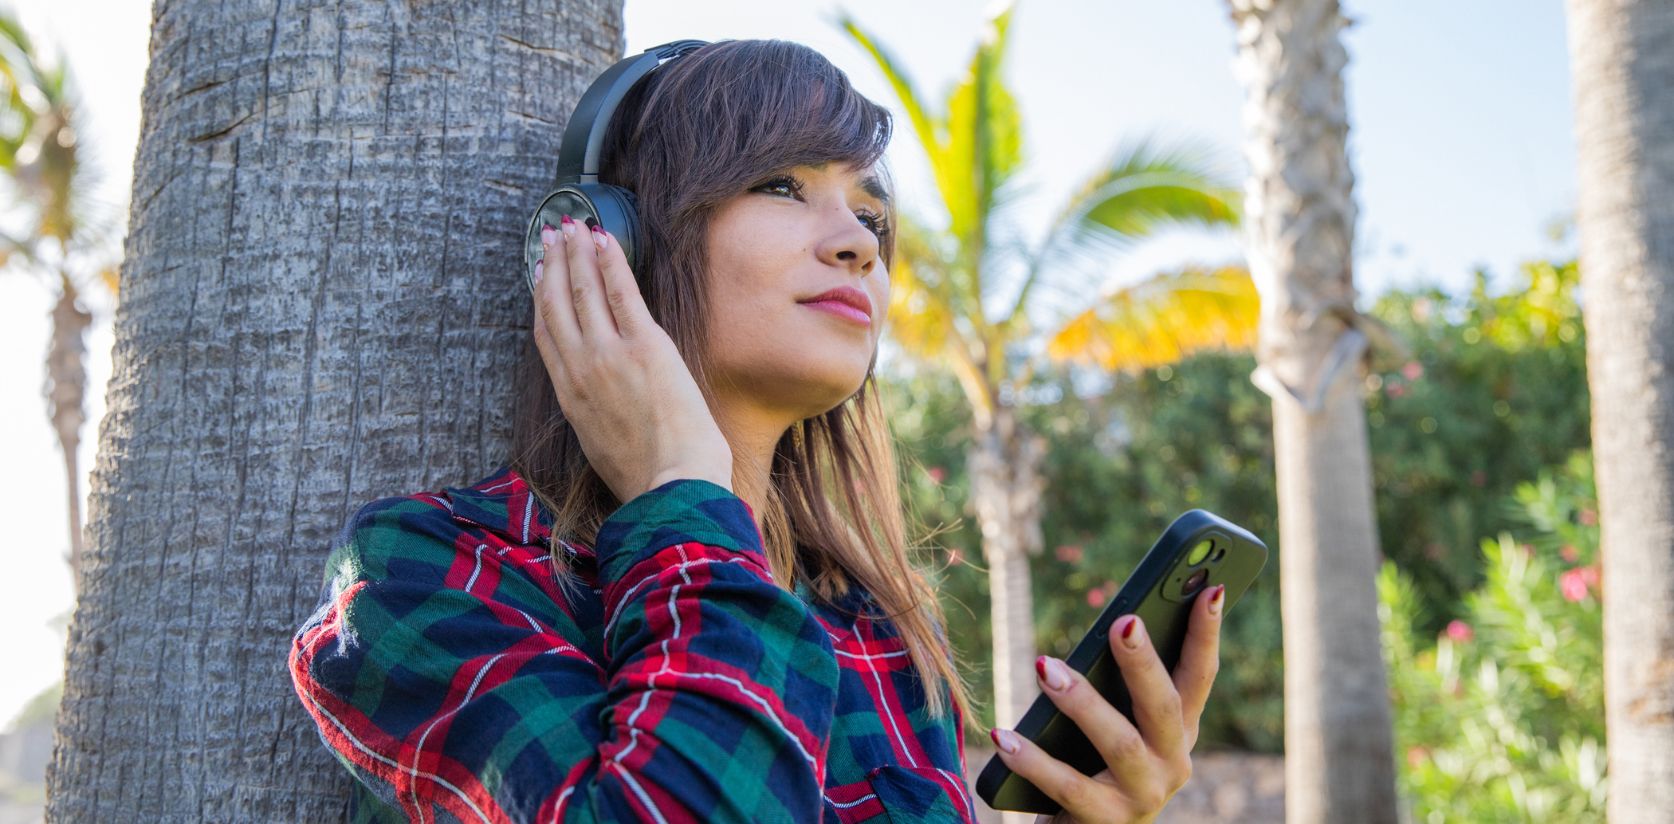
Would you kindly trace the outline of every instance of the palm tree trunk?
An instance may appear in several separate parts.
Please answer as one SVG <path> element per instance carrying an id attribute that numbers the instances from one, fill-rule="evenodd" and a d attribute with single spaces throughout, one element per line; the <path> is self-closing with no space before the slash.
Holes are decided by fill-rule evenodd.
<path id="1" fill-rule="evenodd" d="M 990 585 L 995 720 L 998 726 L 1013 727 L 1040 692 L 1032 665 L 1036 654 L 1029 559 L 1042 551 L 1041 502 L 1045 482 L 1039 470 L 1046 451 L 1043 439 L 1026 429 L 1011 406 L 997 405 L 992 415 L 980 415 L 976 440 L 968 460 L 973 502 L 982 538 Z M 1001 814 L 1007 824 L 1034 822 L 1035 815 L 1009 812 Z"/>
<path id="2" fill-rule="evenodd" d="M 1273 396 L 1279 508 L 1285 689 L 1286 807 L 1289 822 L 1395 822 L 1396 816 L 1391 719 L 1376 611 L 1375 578 L 1378 555 L 1363 407 L 1359 394 L 1364 338 L 1353 328 L 1352 235 L 1355 213 L 1346 147 L 1347 123 L 1342 74 L 1347 58 L 1339 36 L 1345 23 L 1336 0 L 1229 0 L 1238 36 L 1237 70 L 1246 89 L 1246 155 L 1252 170 L 1246 193 L 1251 272 L 1263 296 L 1258 383 Z"/>
<path id="3" fill-rule="evenodd" d="M 549 185 L 561 130 L 584 83 L 622 54 L 620 2 L 509 5 L 349 1 L 324 6 L 263 0 L 179 0 L 156 4 L 108 398 L 92 485 L 83 587 L 69 634 L 66 684 L 48 778 L 49 821 L 332 821 L 345 817 L 347 773 L 328 754 L 288 685 L 285 661 L 290 635 L 314 606 L 329 545 L 350 514 L 372 497 L 471 481 L 507 458 L 516 363 L 528 341 L 529 304 L 519 254 L 527 212 Z"/>
<path id="4" fill-rule="evenodd" d="M 1567 5 L 1580 171 L 1579 223 L 1593 439 L 1602 533 L 1606 709 L 1610 788 L 1607 817 L 1616 824 L 1665 821 L 1674 807 L 1674 594 L 1674 318 L 1674 101 L 1668 92 L 1674 85 L 1674 5 L 1650 0 L 1569 0 Z"/>
<path id="5" fill-rule="evenodd" d="M 86 332 L 91 323 L 91 315 L 77 304 L 78 293 L 69 277 L 60 274 L 60 297 L 53 310 L 51 343 L 47 357 L 49 414 L 64 460 L 68 501 L 69 555 L 67 559 L 76 591 L 80 590 L 83 549 L 79 463 L 78 456 L 81 429 L 86 420 L 84 401 L 87 380 L 85 368 Z"/>

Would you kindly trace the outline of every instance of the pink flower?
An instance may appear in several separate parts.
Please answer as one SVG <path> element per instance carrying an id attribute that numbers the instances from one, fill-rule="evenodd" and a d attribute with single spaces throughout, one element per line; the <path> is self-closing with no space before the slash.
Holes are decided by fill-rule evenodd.
<path id="1" fill-rule="evenodd" d="M 1409 381 L 1415 381 L 1424 375 L 1424 369 L 1420 363 L 1413 361 L 1404 365 L 1401 370 L 1402 375 Z"/>
<path id="2" fill-rule="evenodd" d="M 1060 561 L 1068 563 L 1077 563 L 1081 561 L 1084 555 L 1082 547 L 1075 544 L 1056 546 L 1055 553 L 1055 557 Z"/>
<path id="3" fill-rule="evenodd" d="M 1117 584 L 1113 581 L 1106 581 L 1100 586 L 1092 590 L 1088 594 L 1087 599 L 1090 606 L 1097 607 L 1101 606 L 1113 596 L 1117 590 Z"/>
<path id="4" fill-rule="evenodd" d="M 1598 522 L 1597 510 L 1590 508 L 1584 508 L 1579 511 L 1578 516 L 1579 521 L 1582 525 L 1589 526 L 1595 526 Z"/>
<path id="5" fill-rule="evenodd" d="M 1421 767 L 1428 758 L 1428 750 L 1420 746 L 1413 746 L 1408 748 L 1406 756 L 1409 767 L 1415 769 Z"/>
<path id="6" fill-rule="evenodd" d="M 1597 589 L 1601 582 L 1599 565 L 1594 564 L 1588 566 L 1579 568 L 1582 580 L 1590 588 Z"/>
<path id="7" fill-rule="evenodd" d="M 959 565 L 963 563 L 962 553 L 957 548 L 948 550 L 948 563 L 950 566 L 955 565 Z"/>
<path id="8" fill-rule="evenodd" d="M 1565 545 L 1559 549 L 1559 556 L 1566 562 L 1572 564 L 1578 561 L 1579 557 L 1579 552 L 1577 548 L 1572 545 Z"/>
<path id="9" fill-rule="evenodd" d="M 1393 382 L 1388 382 L 1385 387 L 1386 395 L 1391 398 L 1399 398 L 1404 396 L 1407 392 L 1406 388 L 1401 384 Z"/>
<path id="10" fill-rule="evenodd" d="M 931 467 L 926 470 L 928 476 L 933 483 L 940 484 L 946 479 L 946 470 L 942 467 L 936 466 Z"/>
<path id="11" fill-rule="evenodd" d="M 1561 574 L 1559 580 L 1561 594 L 1567 600 L 1573 602 L 1580 602 L 1586 599 L 1589 593 L 1589 587 L 1584 573 L 1581 568 L 1567 570 Z"/>
<path id="12" fill-rule="evenodd" d="M 1455 619 L 1449 622 L 1446 626 L 1443 634 L 1452 641 L 1456 643 L 1468 643 L 1474 638 L 1474 631 L 1470 625 L 1460 620 Z"/>

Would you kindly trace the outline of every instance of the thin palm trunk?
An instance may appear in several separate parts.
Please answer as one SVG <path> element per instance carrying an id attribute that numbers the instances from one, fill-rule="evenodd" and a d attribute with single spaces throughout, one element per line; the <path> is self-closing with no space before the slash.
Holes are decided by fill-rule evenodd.
<path id="1" fill-rule="evenodd" d="M 1289 822 L 1395 822 L 1396 817 L 1391 719 L 1376 611 L 1375 576 L 1378 553 L 1363 406 L 1358 391 L 1365 340 L 1353 326 L 1352 238 L 1355 210 L 1346 148 L 1347 122 L 1342 73 L 1347 57 L 1339 36 L 1344 23 L 1337 0 L 1229 0 L 1238 35 L 1238 72 L 1246 90 L 1246 153 L 1252 172 L 1245 195 L 1251 272 L 1262 294 L 1262 315 L 1257 382 L 1273 396 L 1279 513 L 1285 689 L 1286 810 Z"/>
<path id="2" fill-rule="evenodd" d="M 92 316 L 77 304 L 78 293 L 69 278 L 61 275 L 60 297 L 52 311 L 51 343 L 47 357 L 49 414 L 64 460 L 68 504 L 69 554 L 67 560 L 75 587 L 79 593 L 83 551 L 79 461 L 78 456 L 81 429 L 85 421 L 84 399 L 87 379 L 85 368 L 85 337 Z"/>
<path id="3" fill-rule="evenodd" d="M 1593 439 L 1602 533 L 1605 677 L 1610 791 L 1607 817 L 1617 824 L 1666 821 L 1674 809 L 1674 419 L 1674 103 L 1674 6 L 1658 0 L 1569 0 L 1568 11 L 1580 177 L 1579 223 Z"/>
<path id="4" fill-rule="evenodd" d="M 972 499 L 983 541 L 984 558 L 989 570 L 993 662 L 994 706 L 997 726 L 1013 728 L 1040 691 L 1032 665 L 1036 654 L 1029 559 L 1042 550 L 1041 501 L 1045 483 L 1039 468 L 1044 457 L 1044 441 L 1021 424 L 1014 408 L 996 404 L 991 415 L 979 415 L 975 442 L 968 458 Z M 1026 824 L 1035 820 L 1035 815 L 1007 812 L 1001 818 L 1008 824 Z"/>
<path id="5" fill-rule="evenodd" d="M 990 568 L 996 722 L 1003 726 L 1013 726 L 1039 692 L 1032 663 L 1035 655 L 1031 585 L 1028 559 L 1041 551 L 1042 539 L 1040 520 L 1044 480 L 1039 472 L 1045 449 L 1040 437 L 1025 430 L 1010 407 L 996 407 L 991 426 L 979 431 L 969 459 L 973 502 L 982 536 L 984 557 Z"/>
<path id="6" fill-rule="evenodd" d="M 314 606 L 333 537 L 357 506 L 378 496 L 468 482 L 507 459 L 516 365 L 527 342 L 530 310 L 518 254 L 528 210 L 549 185 L 561 129 L 584 83 L 622 54 L 621 6 L 615 2 L 524 5 L 346 2 L 320 7 L 261 0 L 183 0 L 156 5 L 108 398 L 91 490 L 82 592 L 70 629 L 66 685 L 48 779 L 50 821 L 330 821 L 344 818 L 348 775 L 328 754 L 290 688 L 285 663 L 290 635 Z"/>

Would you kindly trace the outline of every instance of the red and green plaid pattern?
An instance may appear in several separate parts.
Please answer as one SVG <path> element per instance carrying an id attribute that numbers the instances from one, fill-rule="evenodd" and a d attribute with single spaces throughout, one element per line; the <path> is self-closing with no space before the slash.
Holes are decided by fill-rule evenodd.
<path id="1" fill-rule="evenodd" d="M 546 549 L 550 520 L 517 474 L 504 467 L 471 487 L 382 499 L 362 507 L 339 536 L 329 557 L 321 603 L 295 636 L 289 664 L 295 688 L 329 748 L 354 776 L 356 821 L 723 822 L 974 822 L 974 809 L 963 778 L 962 708 L 938 721 L 928 717 L 924 692 L 894 627 L 863 591 L 837 604 L 815 603 L 805 586 L 787 594 L 773 583 L 750 508 L 725 488 L 698 479 L 673 481 L 628 502 L 604 523 L 594 548 L 559 542 L 582 585 L 565 587 L 554 577 Z"/>

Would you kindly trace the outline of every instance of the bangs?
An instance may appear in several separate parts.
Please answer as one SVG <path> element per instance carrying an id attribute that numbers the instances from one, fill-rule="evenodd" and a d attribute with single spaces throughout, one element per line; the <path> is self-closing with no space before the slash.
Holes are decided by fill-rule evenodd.
<path id="1" fill-rule="evenodd" d="M 858 94 L 839 70 L 820 57 L 816 63 L 788 72 L 764 71 L 758 98 L 745 109 L 746 116 L 734 124 L 739 139 L 737 165 L 762 174 L 795 166 L 812 166 L 831 162 L 846 163 L 864 171 L 875 164 L 883 155 L 891 139 L 892 123 L 889 111 Z"/>
<path id="2" fill-rule="evenodd" d="M 816 51 L 794 42 L 778 40 L 724 40 L 702 48 L 670 65 L 677 68 L 652 90 L 636 136 L 639 149 L 683 147 L 686 158 L 664 157 L 665 167 L 683 179 L 674 187 L 698 195 L 686 205 L 700 209 L 712 206 L 768 176 L 795 166 L 814 166 L 832 162 L 847 164 L 863 171 L 879 163 L 892 137 L 892 117 L 888 109 L 869 100 L 853 88 L 844 73 Z M 702 162 L 690 156 L 696 146 Z"/>

